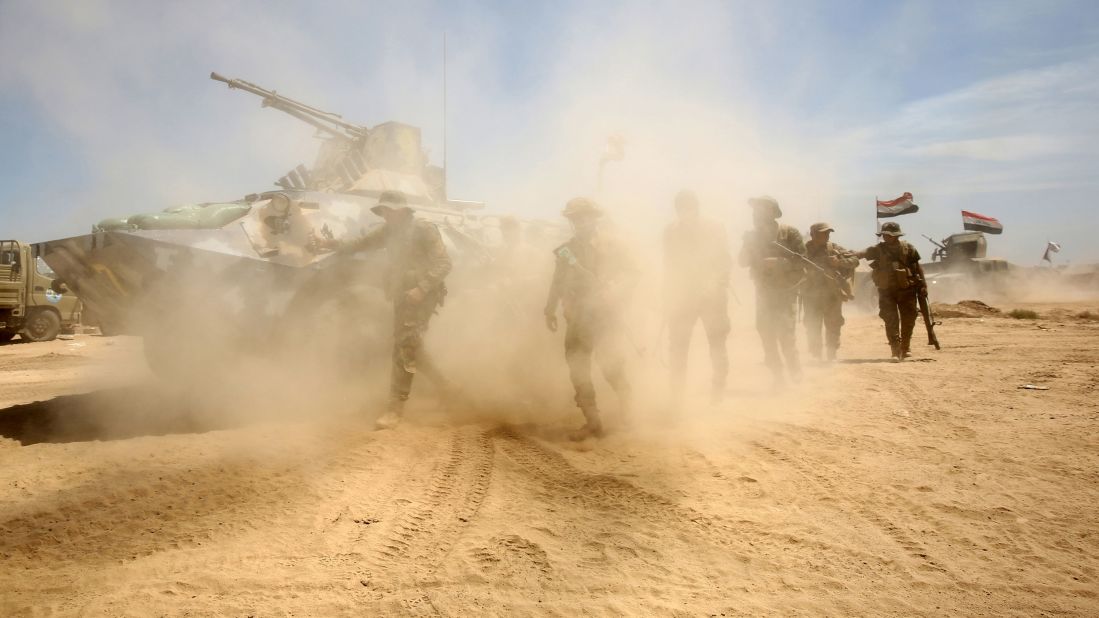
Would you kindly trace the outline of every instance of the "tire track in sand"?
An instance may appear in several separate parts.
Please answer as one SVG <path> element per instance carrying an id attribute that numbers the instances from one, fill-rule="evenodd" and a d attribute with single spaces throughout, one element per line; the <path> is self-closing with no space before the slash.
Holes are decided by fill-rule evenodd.
<path id="1" fill-rule="evenodd" d="M 845 495 L 838 485 L 828 478 L 776 448 L 753 440 L 750 444 L 781 464 L 791 469 L 807 481 L 812 488 L 811 492 L 816 502 L 830 507 L 845 514 L 849 512 L 846 507 L 851 507 L 854 513 L 879 530 L 904 550 L 908 557 L 917 562 L 920 571 L 945 575 L 955 581 L 960 579 L 938 560 L 931 556 L 928 550 L 901 527 L 896 524 L 888 517 L 865 505 L 861 496 L 846 496 L 850 498 L 836 505 L 836 496 Z"/>
<path id="2" fill-rule="evenodd" d="M 575 467 L 560 454 L 510 427 L 502 427 L 493 433 L 501 453 L 517 465 L 519 474 L 512 487 L 536 495 L 558 523 L 586 539 L 583 555 L 575 556 L 577 567 L 596 570 L 605 577 L 609 566 L 622 573 L 639 564 L 640 572 L 659 573 L 663 583 L 708 590 L 721 583 L 711 567 L 715 563 L 734 563 L 747 574 L 753 564 L 765 564 L 768 558 L 759 549 L 770 541 L 747 527 L 699 512 L 612 475 L 586 472 Z M 680 564 L 692 566 L 670 571 L 664 554 L 678 553 Z"/>
<path id="3" fill-rule="evenodd" d="M 438 586 L 435 574 L 476 516 L 484 500 L 491 481 L 494 462 L 494 449 L 490 433 L 481 428 L 470 426 L 454 430 L 445 458 L 438 463 L 419 500 L 401 514 L 382 539 L 377 540 L 377 551 L 371 552 L 369 562 L 372 572 L 383 573 L 407 570 L 412 576 L 398 584 L 398 593 L 408 593 L 401 596 L 399 602 L 403 613 L 414 615 L 438 614 L 427 588 Z"/>

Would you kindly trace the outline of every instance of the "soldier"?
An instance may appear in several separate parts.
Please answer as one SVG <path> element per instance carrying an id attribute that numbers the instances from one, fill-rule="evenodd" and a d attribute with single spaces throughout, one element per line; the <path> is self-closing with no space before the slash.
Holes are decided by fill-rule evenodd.
<path id="1" fill-rule="evenodd" d="M 676 195 L 674 203 L 678 220 L 667 227 L 664 234 L 664 302 L 669 334 L 672 395 L 676 406 L 682 402 L 690 338 L 696 322 L 701 320 L 708 339 L 712 373 L 711 387 L 711 402 L 718 403 L 723 397 L 729 367 L 726 344 L 730 328 L 728 312 L 728 295 L 731 261 L 726 231 L 720 223 L 699 217 L 699 201 L 692 191 L 684 190 Z"/>
<path id="2" fill-rule="evenodd" d="M 802 297 L 804 301 L 804 320 L 810 356 L 819 361 L 822 357 L 822 326 L 825 333 L 825 352 L 827 361 L 834 361 L 840 344 L 841 328 L 845 322 L 842 311 L 842 305 L 848 298 L 849 289 L 840 288 L 836 281 L 848 282 L 860 260 L 853 253 L 830 241 L 830 236 L 834 229 L 828 223 L 815 223 L 810 228 L 810 239 L 806 244 L 806 256 L 834 278 L 830 280 L 826 274 L 814 269 L 807 269 L 807 280 L 802 290 Z"/>
<path id="3" fill-rule="evenodd" d="M 563 305 L 566 322 L 565 352 L 577 404 L 585 418 L 585 424 L 570 435 L 570 439 L 579 440 L 603 435 L 603 425 L 597 405 L 591 371 L 593 352 L 598 351 L 603 374 L 618 395 L 621 409 L 629 409 L 631 389 L 625 371 L 625 361 L 620 343 L 624 305 L 637 280 L 638 270 L 625 251 L 606 234 L 600 233 L 598 223 L 602 213 L 594 202 L 586 198 L 578 197 L 569 201 L 562 214 L 569 219 L 574 231 L 574 237 L 555 250 L 555 269 L 544 311 L 546 324 L 550 331 L 557 331 L 557 306 Z"/>
<path id="4" fill-rule="evenodd" d="M 376 423 L 379 429 L 391 428 L 401 421 L 406 400 L 409 396 L 414 375 L 420 370 L 441 386 L 444 393 L 451 390 L 422 348 L 422 338 L 431 317 L 442 303 L 446 293 L 444 281 L 451 268 L 451 262 L 437 225 L 416 218 L 403 193 L 396 191 L 384 191 L 372 211 L 386 221 L 357 239 L 341 242 L 329 240 L 317 242 L 319 249 L 351 253 L 384 248 L 387 252 L 389 264 L 386 280 L 386 295 L 393 302 L 394 314 L 393 353 L 389 399 L 386 412 Z"/>
<path id="5" fill-rule="evenodd" d="M 903 235 L 900 225 L 894 222 L 883 223 L 878 234 L 882 241 L 858 255 L 870 261 L 872 277 L 879 293 L 879 315 L 883 321 L 893 360 L 899 362 L 910 356 L 910 343 L 918 311 L 917 304 L 917 294 L 926 293 L 924 274 L 917 249 L 899 238 Z"/>
<path id="6" fill-rule="evenodd" d="M 801 235 L 796 229 L 778 222 L 782 212 L 776 200 L 768 195 L 747 200 L 752 209 L 754 229 L 745 234 L 739 258 L 740 265 L 749 267 L 756 289 L 756 327 L 762 342 L 766 363 L 773 373 L 775 389 L 780 388 L 785 384 L 783 365 L 793 380 L 798 381 L 801 377 L 801 369 L 795 344 L 795 320 L 797 291 L 804 278 L 804 267 L 800 260 L 786 252 L 776 244 L 798 254 L 805 254 L 805 246 Z"/>

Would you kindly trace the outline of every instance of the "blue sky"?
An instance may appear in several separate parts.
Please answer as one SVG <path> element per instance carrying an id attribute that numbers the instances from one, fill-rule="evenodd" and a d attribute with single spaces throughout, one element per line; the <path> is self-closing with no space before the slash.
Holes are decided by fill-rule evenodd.
<path id="1" fill-rule="evenodd" d="M 1064 244 L 1063 260 L 1099 261 L 1090 225 L 1099 175 L 1099 2 L 559 2 L 547 3 L 321 2 L 40 2 L 3 0 L 0 8 L 0 235 L 36 240 L 84 233 L 98 218 L 160 209 L 178 203 L 233 199 L 264 188 L 297 162 L 310 162 L 316 147 L 308 128 L 206 78 L 211 70 L 259 83 L 370 125 L 393 119 L 421 126 L 433 160 L 441 161 L 441 34 L 449 37 L 449 185 L 454 198 L 485 200 L 495 210 L 552 218 L 568 196 L 595 192 L 595 168 L 608 134 L 626 138 L 626 158 L 609 171 L 599 198 L 623 219 L 644 221 L 651 232 L 665 219 L 672 194 L 684 185 L 698 189 L 710 214 L 737 231 L 748 224 L 742 201 L 751 194 L 772 193 L 801 229 L 817 219 L 832 219 L 840 242 L 857 248 L 873 241 L 873 199 L 913 192 L 922 212 L 899 220 L 923 248 L 920 232 L 939 238 L 959 229 L 961 208 L 1001 218 L 1006 234 L 991 241 L 992 252 L 1023 264 L 1035 264 L 1048 238 Z"/>

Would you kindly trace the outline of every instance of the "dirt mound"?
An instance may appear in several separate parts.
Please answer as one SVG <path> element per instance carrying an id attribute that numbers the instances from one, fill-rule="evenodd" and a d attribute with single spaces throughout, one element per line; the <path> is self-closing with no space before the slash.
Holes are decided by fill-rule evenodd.
<path id="1" fill-rule="evenodd" d="M 1051 320 L 1063 321 L 1099 322 L 1099 310 L 1087 310 L 1081 311 L 1073 309 L 1057 308 L 1049 311 L 1047 315 Z"/>
<path id="2" fill-rule="evenodd" d="M 956 304 L 940 303 L 932 303 L 932 310 L 936 317 L 941 318 L 975 318 L 994 317 L 1002 315 L 1002 311 L 983 302 L 978 300 L 962 300 Z"/>

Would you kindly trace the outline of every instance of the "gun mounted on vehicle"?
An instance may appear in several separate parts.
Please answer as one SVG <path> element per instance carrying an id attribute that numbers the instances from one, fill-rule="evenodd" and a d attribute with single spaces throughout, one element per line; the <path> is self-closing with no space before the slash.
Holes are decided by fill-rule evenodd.
<path id="1" fill-rule="evenodd" d="M 446 202 L 445 169 L 429 164 L 420 146 L 420 129 L 395 122 L 384 123 L 372 128 L 348 122 L 339 114 L 323 110 L 241 79 L 230 79 L 212 71 L 210 79 L 227 84 L 229 88 L 250 93 L 262 98 L 262 106 L 277 109 L 315 128 L 323 142 L 312 169 L 300 164 L 274 183 L 284 189 L 344 192 L 376 197 L 385 189 L 396 188 L 405 193 L 412 202 Z M 403 178 L 404 186 L 393 186 L 392 172 L 399 172 L 416 178 L 423 186 L 408 186 L 409 178 Z M 457 202 L 449 205 L 456 208 L 470 207 L 466 203 Z M 379 170 L 387 170 L 391 174 L 379 174 Z"/>
<path id="2" fill-rule="evenodd" d="M 374 325 L 386 323 L 389 309 L 376 284 L 385 271 L 376 254 L 350 259 L 310 252 L 310 238 L 354 239 L 382 222 L 372 211 L 383 191 L 401 191 L 418 217 L 437 225 L 457 266 L 484 260 L 487 224 L 473 212 L 485 204 L 447 199 L 444 169 L 430 165 L 417 127 L 390 121 L 371 127 L 354 124 L 340 116 L 242 80 L 211 73 L 211 79 L 260 97 L 264 107 L 273 107 L 315 128 L 322 142 L 312 168 L 300 165 L 276 181 L 279 188 L 251 193 L 241 199 L 174 206 L 163 211 L 103 220 L 93 226 L 92 234 L 41 243 L 41 257 L 77 292 L 104 332 L 144 334 L 145 351 L 153 368 L 165 372 L 179 366 L 204 366 L 206 350 L 226 349 L 217 340 L 232 337 L 244 340 L 239 350 L 259 349 L 259 342 L 277 341 L 282 334 L 312 331 L 311 338 L 327 341 L 356 341 L 344 333 L 354 330 L 377 334 Z M 355 305 L 356 311 L 335 311 L 332 304 Z M 186 341 L 188 350 L 179 350 L 178 341 Z"/>

